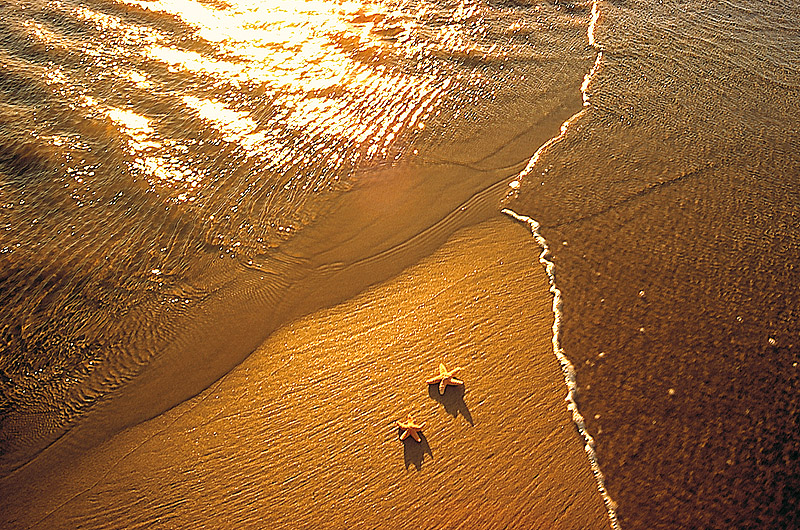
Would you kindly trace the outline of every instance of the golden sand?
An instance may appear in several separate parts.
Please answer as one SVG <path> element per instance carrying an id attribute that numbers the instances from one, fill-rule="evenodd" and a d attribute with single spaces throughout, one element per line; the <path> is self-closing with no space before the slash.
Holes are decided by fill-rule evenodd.
<path id="1" fill-rule="evenodd" d="M 457 232 L 442 248 L 395 278 L 337 306 L 315 312 L 280 329 L 242 364 L 200 395 L 109 440 L 87 455 L 41 474 L 35 502 L 19 497 L 10 509 L 22 528 L 40 520 L 40 528 L 72 528 L 76 519 L 93 528 L 376 528 L 380 527 L 441 528 L 608 528 L 607 516 L 579 438 L 564 404 L 566 389 L 551 343 L 552 310 L 546 275 L 537 262 L 538 248 L 526 228 L 500 218 Z M 449 386 L 443 395 L 425 380 L 437 375 L 439 363 L 460 367 L 465 386 Z M 420 444 L 410 438 L 400 442 L 396 422 L 410 414 L 424 427 Z"/>

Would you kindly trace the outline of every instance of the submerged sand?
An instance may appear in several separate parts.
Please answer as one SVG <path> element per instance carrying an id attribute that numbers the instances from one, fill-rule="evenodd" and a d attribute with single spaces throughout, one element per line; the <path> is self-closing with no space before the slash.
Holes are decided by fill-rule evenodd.
<path id="1" fill-rule="evenodd" d="M 313 313 L 276 331 L 252 356 L 206 391 L 154 419 L 120 433 L 91 452 L 46 470 L 25 468 L 6 485 L 4 514 L 9 527 L 73 528 L 77 521 L 91 528 L 376 528 L 383 525 L 422 528 L 609 528 L 608 518 L 580 440 L 564 402 L 566 391 L 561 370 L 552 350 L 552 302 L 546 275 L 536 260 L 539 250 L 527 229 L 508 219 L 497 218 L 458 232 L 439 250 L 391 280 L 339 305 Z M 449 387 L 443 396 L 423 381 L 437 373 L 438 362 L 461 367 L 465 388 Z M 422 442 L 400 441 L 395 421 L 411 413 L 425 425 Z"/>

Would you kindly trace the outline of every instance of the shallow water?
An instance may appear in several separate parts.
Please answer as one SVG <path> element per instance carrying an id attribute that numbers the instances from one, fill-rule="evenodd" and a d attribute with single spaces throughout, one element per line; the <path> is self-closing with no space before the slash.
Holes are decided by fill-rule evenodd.
<path id="1" fill-rule="evenodd" d="M 487 217 L 506 192 L 505 183 L 574 110 L 577 84 L 595 56 L 585 39 L 588 8 L 563 9 L 552 4 L 285 2 L 16 2 L 2 5 L 2 195 L 4 229 L 2 233 L 2 468 L 11 471 L 68 431 L 74 439 L 61 445 L 86 448 L 124 427 L 153 416 L 199 392 L 237 364 L 283 321 L 351 295 L 430 252 L 460 225 Z"/>
<path id="2" fill-rule="evenodd" d="M 800 145 L 796 132 L 800 127 L 800 35 L 796 2 L 599 2 L 590 35 L 601 54 L 583 90 L 587 108 L 528 170 L 512 208 L 539 221 L 551 248 L 564 301 L 563 349 L 576 367 L 581 408 L 623 528 L 790 528 L 799 525 L 798 407 L 800 339 L 797 316 L 800 200 Z"/>

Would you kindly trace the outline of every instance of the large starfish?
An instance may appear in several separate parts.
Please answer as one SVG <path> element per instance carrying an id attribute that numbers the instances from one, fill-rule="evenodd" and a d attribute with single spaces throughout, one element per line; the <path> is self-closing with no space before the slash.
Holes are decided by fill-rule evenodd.
<path id="1" fill-rule="evenodd" d="M 449 372 L 441 362 L 439 365 L 439 375 L 427 380 L 428 384 L 438 384 L 440 396 L 443 393 L 448 385 L 462 385 L 465 383 L 455 377 L 461 369 L 460 367 L 455 368 Z"/>
<path id="2" fill-rule="evenodd" d="M 408 414 L 405 422 L 399 421 L 396 422 L 397 426 L 404 431 L 400 436 L 400 441 L 405 440 L 409 435 L 417 442 L 422 442 L 419 433 L 425 426 L 425 421 L 421 424 L 416 424 L 413 420 L 411 414 Z"/>

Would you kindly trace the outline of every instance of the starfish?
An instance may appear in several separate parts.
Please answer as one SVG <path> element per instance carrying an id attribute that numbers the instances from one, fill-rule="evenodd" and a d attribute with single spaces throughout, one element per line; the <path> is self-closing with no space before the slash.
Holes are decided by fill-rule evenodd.
<path id="1" fill-rule="evenodd" d="M 401 441 L 405 440 L 409 435 L 417 442 L 421 442 L 421 437 L 420 439 L 419 432 L 425 427 L 425 421 L 421 424 L 416 424 L 413 420 L 410 413 L 408 414 L 405 422 L 399 421 L 396 422 L 397 426 L 405 431 L 399 436 Z"/>
<path id="2" fill-rule="evenodd" d="M 444 393 L 447 386 L 450 385 L 462 385 L 465 383 L 455 377 L 461 369 L 460 367 L 455 368 L 449 372 L 441 362 L 439 365 L 439 375 L 427 380 L 427 384 L 436 384 L 438 383 L 440 395 Z"/>

